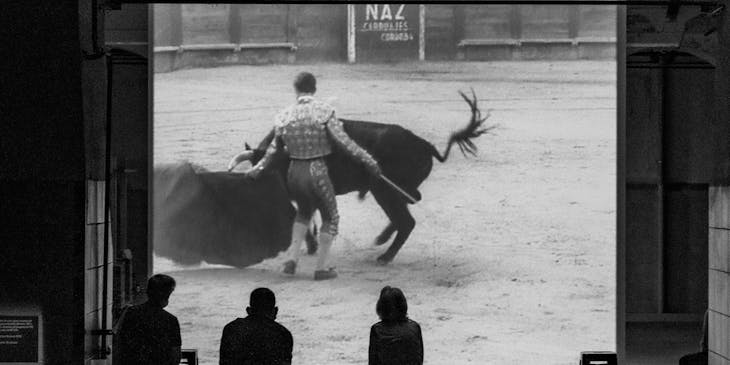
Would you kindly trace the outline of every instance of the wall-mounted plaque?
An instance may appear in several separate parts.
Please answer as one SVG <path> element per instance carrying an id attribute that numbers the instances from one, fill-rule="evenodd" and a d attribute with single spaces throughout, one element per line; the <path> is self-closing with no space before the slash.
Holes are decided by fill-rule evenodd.
<path id="1" fill-rule="evenodd" d="M 39 316 L 21 315 L 16 316 L 6 315 L 0 315 L 0 363 L 36 363 L 40 361 L 39 356 Z"/>

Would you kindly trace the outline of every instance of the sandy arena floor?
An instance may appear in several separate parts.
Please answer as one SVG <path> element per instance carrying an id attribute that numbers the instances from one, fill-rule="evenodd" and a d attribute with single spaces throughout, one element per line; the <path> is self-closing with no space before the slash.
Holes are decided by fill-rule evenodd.
<path id="1" fill-rule="evenodd" d="M 431 63 L 388 65 L 345 65 L 341 64 L 249 66 L 186 70 L 155 75 L 154 162 L 188 160 L 212 170 L 223 170 L 231 157 L 243 148 L 243 142 L 257 143 L 271 127 L 274 113 L 294 100 L 290 81 L 297 72 L 308 69 L 317 76 L 320 97 L 334 97 L 340 116 L 403 125 L 443 149 L 449 133 L 469 121 L 469 108 L 456 92 L 474 87 L 483 110 L 493 109 L 489 122 L 501 125 L 498 130 L 477 140 L 478 158 L 466 158 L 456 152 L 444 165 L 436 162 L 431 175 L 422 186 L 423 201 L 411 208 L 418 224 L 407 243 L 390 266 L 376 266 L 375 259 L 385 248 L 370 245 L 374 237 L 386 224 L 386 218 L 371 196 L 361 204 L 353 194 L 339 197 L 342 231 L 333 250 L 340 277 L 332 282 L 311 281 L 314 257 L 305 257 L 295 279 L 279 274 L 281 260 L 273 259 L 243 270 L 217 266 L 183 267 L 158 257 L 154 271 L 169 273 L 179 281 L 168 310 L 180 319 L 184 348 L 198 348 L 202 364 L 217 364 L 219 340 L 223 326 L 238 316 L 244 316 L 250 290 L 260 286 L 270 287 L 277 295 L 280 322 L 294 333 L 294 364 L 366 364 L 369 328 L 377 319 L 374 308 L 379 291 L 385 284 L 403 288 L 409 302 L 409 316 L 423 326 L 426 364 L 577 364 L 580 351 L 615 349 L 615 62 L 570 62 Z"/>

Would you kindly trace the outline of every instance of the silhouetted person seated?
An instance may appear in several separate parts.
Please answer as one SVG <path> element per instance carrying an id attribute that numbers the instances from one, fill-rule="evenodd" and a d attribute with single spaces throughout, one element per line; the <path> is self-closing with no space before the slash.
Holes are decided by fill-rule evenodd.
<path id="1" fill-rule="evenodd" d="M 149 278 L 147 286 L 147 302 L 130 307 L 124 311 L 120 319 L 118 334 L 121 359 L 121 365 L 179 365 L 181 356 L 181 339 L 179 323 L 176 317 L 163 309 L 168 305 L 168 300 L 176 285 L 175 280 L 171 277 L 160 273 Z"/>
<path id="2" fill-rule="evenodd" d="M 229 323 L 224 327 L 220 347 L 220 365 L 290 365 L 292 359 L 293 339 L 291 334 L 286 328 L 275 321 L 278 309 L 275 305 L 275 297 L 273 292 L 266 288 L 257 288 L 251 293 L 249 307 L 245 309 L 249 315 L 245 318 L 239 318 Z"/>
<path id="3" fill-rule="evenodd" d="M 703 336 L 700 342 L 700 352 L 686 355 L 681 358 L 678 365 L 708 365 L 708 311 L 706 311 L 704 316 L 703 325 Z"/>
<path id="4" fill-rule="evenodd" d="M 381 290 L 380 297 L 376 305 L 376 312 L 382 320 L 371 327 L 369 347 L 369 365 L 423 365 L 423 345 L 421 329 L 418 323 L 407 318 L 407 304 L 405 296 L 400 289 L 387 286 Z"/>

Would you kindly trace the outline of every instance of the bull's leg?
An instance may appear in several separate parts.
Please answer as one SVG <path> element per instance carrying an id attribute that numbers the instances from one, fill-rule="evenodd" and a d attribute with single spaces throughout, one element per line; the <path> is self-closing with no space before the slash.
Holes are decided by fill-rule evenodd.
<path id="1" fill-rule="evenodd" d="M 415 225 L 415 221 L 409 211 L 405 201 L 388 187 L 381 185 L 379 189 L 373 190 L 373 194 L 376 200 L 393 224 L 397 233 L 393 242 L 385 252 L 377 258 L 378 263 L 386 264 L 392 261 L 411 233 Z"/>
<path id="2" fill-rule="evenodd" d="M 374 242 L 374 245 L 380 246 L 389 241 L 393 234 L 396 230 L 396 226 L 391 222 L 385 228 L 376 238 Z"/>

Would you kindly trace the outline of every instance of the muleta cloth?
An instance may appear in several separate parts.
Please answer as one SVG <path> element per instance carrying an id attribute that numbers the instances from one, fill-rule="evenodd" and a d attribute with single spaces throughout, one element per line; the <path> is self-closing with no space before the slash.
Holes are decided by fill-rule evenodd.
<path id="1" fill-rule="evenodd" d="M 212 172 L 185 162 L 165 165 L 156 165 L 154 169 L 153 214 L 153 245 L 156 254 L 184 265 L 198 264 L 202 261 L 239 267 L 246 267 L 275 256 L 289 246 L 295 210 L 289 200 L 284 181 L 279 174 L 262 174 L 259 179 L 248 179 L 242 173 Z"/>

